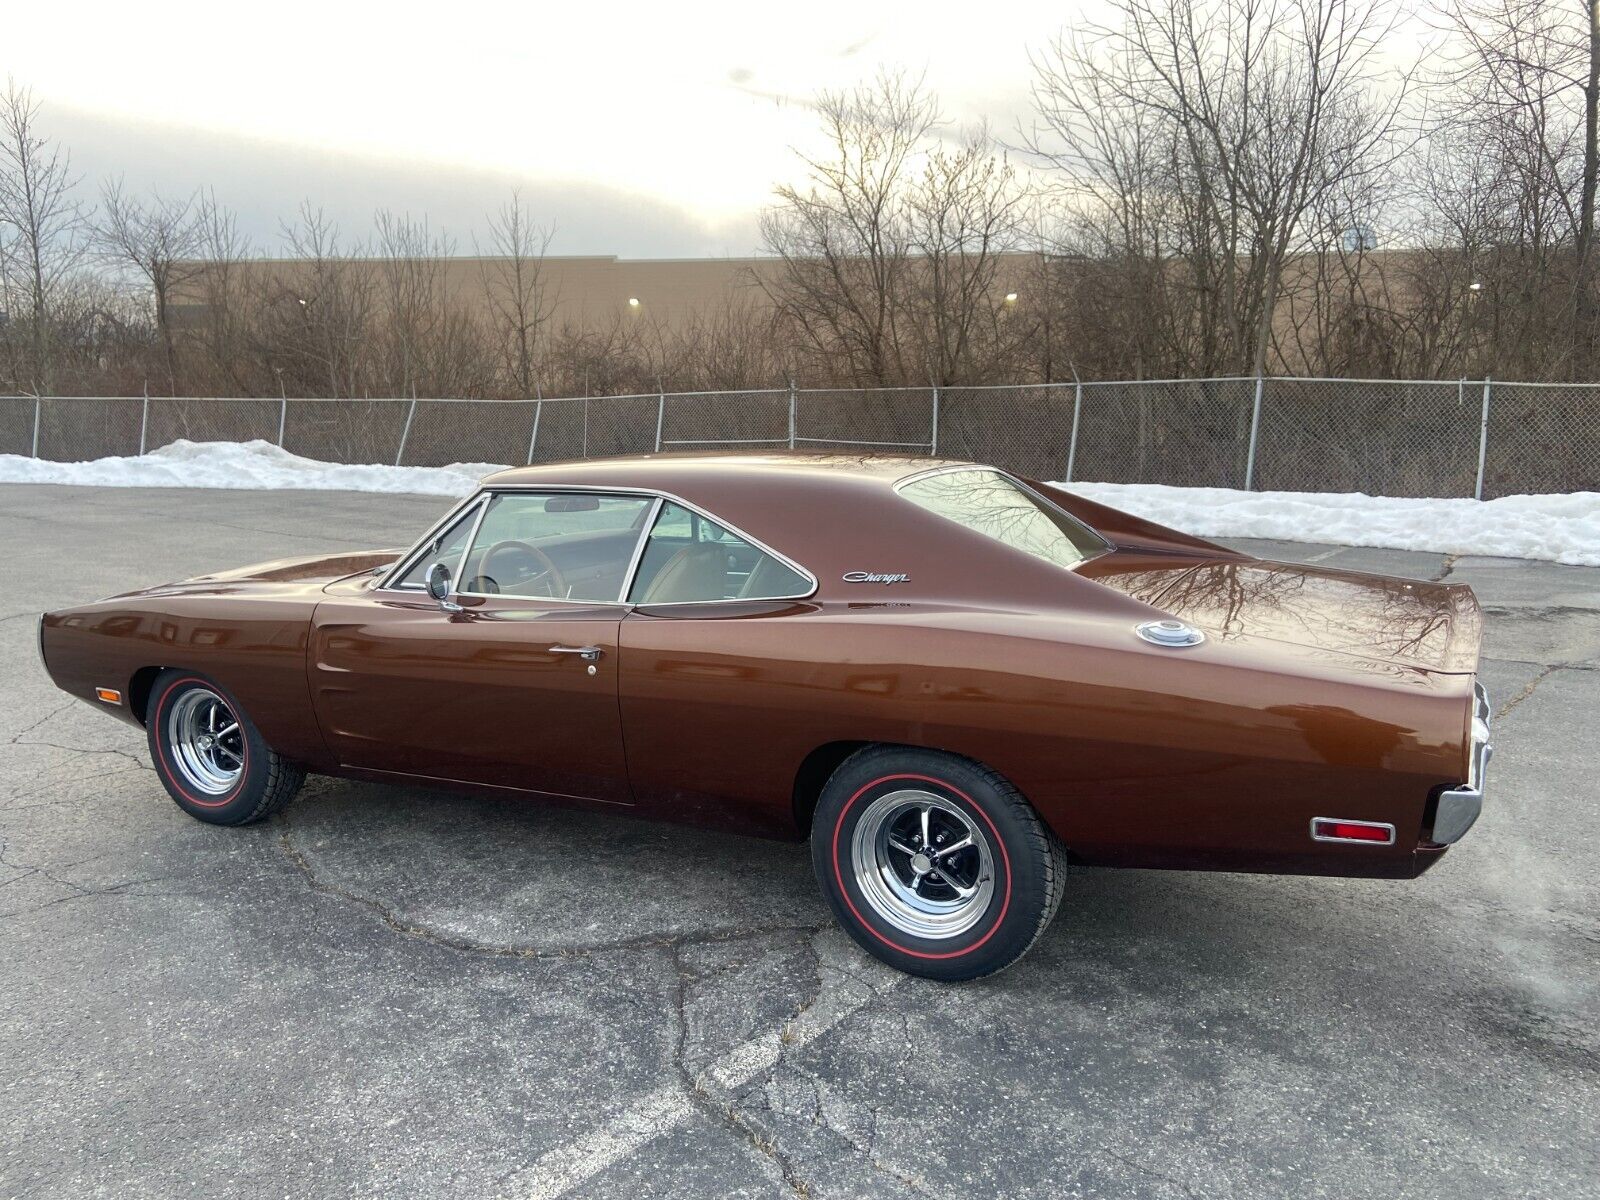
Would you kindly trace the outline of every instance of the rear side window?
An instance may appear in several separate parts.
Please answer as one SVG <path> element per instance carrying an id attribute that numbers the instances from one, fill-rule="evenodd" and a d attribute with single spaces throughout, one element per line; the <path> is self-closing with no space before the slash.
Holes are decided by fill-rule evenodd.
<path id="1" fill-rule="evenodd" d="M 730 600 L 786 599 L 806 596 L 813 590 L 811 581 L 781 560 L 718 523 L 675 503 L 664 503 L 649 536 L 629 598 L 632 603 L 644 605 Z"/>
<path id="2" fill-rule="evenodd" d="M 1053 564 L 1069 568 L 1107 549 L 1103 540 L 1067 514 L 1037 498 L 997 471 L 975 468 L 940 472 L 910 481 L 899 488 L 900 494 L 919 506 L 974 531 Z"/>

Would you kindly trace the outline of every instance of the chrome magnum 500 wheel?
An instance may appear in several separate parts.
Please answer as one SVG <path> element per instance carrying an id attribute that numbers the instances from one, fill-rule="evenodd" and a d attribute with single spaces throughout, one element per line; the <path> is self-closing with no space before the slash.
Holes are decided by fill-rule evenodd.
<path id="1" fill-rule="evenodd" d="M 885 962 L 910 973 L 947 980 L 969 979 L 997 972 L 1021 958 L 1048 924 L 1060 902 L 1066 852 L 1019 793 L 994 771 L 955 756 L 895 747 L 874 747 L 859 752 L 839 768 L 824 789 L 814 817 L 811 838 L 814 865 L 822 887 L 839 921 L 859 944 Z"/>
<path id="2" fill-rule="evenodd" d="M 215 824 L 238 825 L 260 820 L 283 807 L 303 783 L 304 771 L 273 753 L 234 700 L 210 680 L 192 672 L 166 671 L 154 682 L 146 715 L 146 727 L 152 761 L 164 786 L 180 807 L 199 819 Z"/>

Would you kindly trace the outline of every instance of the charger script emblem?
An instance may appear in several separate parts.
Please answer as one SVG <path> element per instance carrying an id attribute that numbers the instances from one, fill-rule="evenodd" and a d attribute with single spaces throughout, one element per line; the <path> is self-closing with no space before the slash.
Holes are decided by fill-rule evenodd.
<path id="1" fill-rule="evenodd" d="M 843 581 L 853 583 L 868 583 L 891 584 L 909 582 L 909 575 L 904 573 L 880 573 L 864 571 L 849 571 L 842 576 Z"/>

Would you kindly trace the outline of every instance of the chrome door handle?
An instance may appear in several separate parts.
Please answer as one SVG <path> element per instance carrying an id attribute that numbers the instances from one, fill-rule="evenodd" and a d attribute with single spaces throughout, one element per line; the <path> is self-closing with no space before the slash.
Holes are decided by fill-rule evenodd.
<path id="1" fill-rule="evenodd" d="M 574 647 L 559 645 L 549 647 L 549 652 L 557 654 L 577 654 L 585 661 L 591 663 L 598 661 L 604 652 L 601 647 L 592 645 L 579 647 Z"/>

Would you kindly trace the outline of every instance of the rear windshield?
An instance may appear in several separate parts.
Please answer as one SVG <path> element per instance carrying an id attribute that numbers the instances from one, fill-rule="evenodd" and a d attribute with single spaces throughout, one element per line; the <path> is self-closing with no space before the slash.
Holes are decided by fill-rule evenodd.
<path id="1" fill-rule="evenodd" d="M 902 496 L 923 508 L 1002 543 L 1067 569 L 1104 551 L 1108 546 L 1100 537 L 1061 510 L 1036 497 L 996 470 L 977 468 L 938 472 L 899 486 Z"/>

